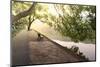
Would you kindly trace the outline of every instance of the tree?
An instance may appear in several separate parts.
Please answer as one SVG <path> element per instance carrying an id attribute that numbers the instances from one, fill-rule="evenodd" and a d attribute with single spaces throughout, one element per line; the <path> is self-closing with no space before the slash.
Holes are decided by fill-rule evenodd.
<path id="1" fill-rule="evenodd" d="M 96 31 L 96 6 L 90 6 L 85 8 L 89 13 L 87 17 L 88 18 L 89 18 L 88 22 L 89 22 L 92 28 L 92 29 Z"/>
<path id="2" fill-rule="evenodd" d="M 35 19 L 34 20 L 34 15 L 32 18 L 31 14 L 28 19 L 29 21 L 28 27 L 28 31 L 29 31 L 32 23 Z"/>
<path id="3" fill-rule="evenodd" d="M 35 9 L 35 4 L 37 3 L 32 2 L 34 3 L 30 2 L 22 2 L 12 1 L 12 26 L 11 24 L 12 28 L 12 30 L 11 28 L 13 35 L 12 36 L 16 35 L 16 33 L 25 28 L 26 25 L 29 26 L 28 29 L 28 31 L 31 25 L 33 17 L 32 19 L 31 16 L 32 12 L 33 13 Z"/>
<path id="4" fill-rule="evenodd" d="M 33 21 L 37 19 L 43 22 L 48 24 L 63 35 L 64 36 L 69 37 L 74 41 L 76 42 L 85 40 L 86 39 L 95 39 L 96 25 L 95 27 L 96 23 L 96 9 L 95 11 L 96 7 L 95 6 L 81 5 L 72 5 L 56 4 L 52 5 L 54 4 L 35 3 L 27 2 L 15 2 L 13 5 L 13 6 L 17 4 L 16 8 L 12 10 L 15 11 L 16 15 L 14 15 L 14 19 L 11 20 L 15 22 L 17 22 L 12 24 L 14 24 L 14 26 L 18 26 L 16 24 L 18 22 L 20 22 L 18 23 L 23 22 L 23 26 L 25 24 L 29 27 L 26 29 L 30 30 L 30 28 Z M 50 6 L 51 6 L 53 5 L 54 9 L 52 10 L 55 10 L 57 14 L 58 15 L 54 15 L 50 12 L 49 11 Z M 24 8 L 23 6 L 24 4 Z M 25 23 L 26 22 L 28 23 Z"/>
<path id="5" fill-rule="evenodd" d="M 32 3 L 32 2 L 17 2 L 17 1 L 12 1 L 12 22 L 14 22 L 14 23 L 12 23 L 12 29 L 14 31 L 16 30 L 16 31 L 19 30 L 19 29 L 21 30 L 21 29 L 24 28 L 25 25 L 27 25 L 28 32 L 30 30 L 30 28 L 33 21 L 36 19 L 40 19 L 41 21 L 44 21 L 43 17 L 45 17 L 45 14 L 44 13 L 37 13 L 37 10 L 38 12 L 40 11 L 40 12 L 45 12 L 46 14 L 47 12 L 45 12 L 46 11 L 46 8 L 43 9 L 41 9 L 41 4 L 38 4 L 35 2 Z M 21 27 L 23 27 L 20 29 L 20 25 L 23 24 Z M 20 22 L 22 22 L 20 23 Z M 18 28 L 19 27 L 19 28 Z"/>
<path id="6" fill-rule="evenodd" d="M 95 6 L 90 6 L 76 5 L 66 5 L 68 6 L 64 5 L 55 4 L 54 6 L 57 13 L 58 13 L 59 17 L 56 19 L 55 18 L 55 22 L 57 20 L 58 21 L 54 24 L 57 26 L 55 26 L 58 31 L 62 33 L 61 34 L 65 36 L 70 36 L 68 37 L 72 38 L 72 40 L 76 42 L 85 40 L 86 39 L 95 39 L 95 24 L 94 26 L 95 22 L 96 24 L 95 17 L 94 13 L 95 15 Z M 69 14 L 67 11 L 65 10 L 69 10 Z M 92 16 L 93 17 L 90 17 L 90 13 Z M 86 18 L 88 17 L 91 19 Z M 89 10 L 86 9 L 87 7 L 88 9 Z M 87 14 L 84 13 L 87 12 Z M 83 16 L 84 14 L 86 16 Z M 92 12 L 93 10 L 94 12 Z M 83 15 L 82 14 L 83 12 Z"/>
<path id="7" fill-rule="evenodd" d="M 35 3 L 33 1 L 33 3 L 29 9 L 22 12 L 21 12 L 15 16 L 12 17 L 12 22 L 18 21 L 18 20 L 31 14 L 34 9 Z"/>

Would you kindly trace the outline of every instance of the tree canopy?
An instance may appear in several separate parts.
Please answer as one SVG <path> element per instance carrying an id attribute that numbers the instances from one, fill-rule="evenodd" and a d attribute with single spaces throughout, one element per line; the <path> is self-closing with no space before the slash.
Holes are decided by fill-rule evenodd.
<path id="1" fill-rule="evenodd" d="M 38 19 L 43 22 L 46 23 L 62 34 L 64 36 L 69 37 L 74 41 L 76 42 L 85 40 L 86 39 L 91 39 L 89 40 L 95 39 L 96 35 L 95 33 L 96 31 L 96 6 L 84 5 L 75 5 L 59 4 L 55 4 L 45 3 L 29 2 L 22 2 L 12 1 L 12 22 L 16 22 L 14 23 L 12 23 L 12 28 L 14 32 L 16 29 L 20 29 L 20 27 L 22 28 L 26 25 L 28 26 L 28 30 L 29 30 L 31 25 L 34 20 Z"/>

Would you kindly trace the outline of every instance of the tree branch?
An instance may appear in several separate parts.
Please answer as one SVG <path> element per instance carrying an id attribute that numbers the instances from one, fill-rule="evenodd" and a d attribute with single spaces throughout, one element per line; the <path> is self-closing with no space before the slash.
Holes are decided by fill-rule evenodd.
<path id="1" fill-rule="evenodd" d="M 36 3 L 33 3 L 32 5 L 28 10 L 21 12 L 15 16 L 12 17 L 12 22 L 14 22 L 22 18 L 27 16 L 27 15 L 31 14 L 34 9 L 34 7 Z"/>

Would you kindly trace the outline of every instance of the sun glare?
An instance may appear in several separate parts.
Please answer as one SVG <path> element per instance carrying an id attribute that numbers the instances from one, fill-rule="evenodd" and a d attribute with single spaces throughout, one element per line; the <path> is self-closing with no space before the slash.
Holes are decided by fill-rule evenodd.
<path id="1" fill-rule="evenodd" d="M 48 11 L 50 13 L 53 15 L 58 16 L 58 14 L 55 9 L 53 5 L 54 4 L 49 4 L 48 7 L 49 8 Z"/>
<path id="2" fill-rule="evenodd" d="M 53 15 L 58 17 L 59 15 L 57 14 L 59 13 L 59 14 L 63 15 L 63 14 L 62 10 L 58 10 L 58 11 L 59 12 L 57 13 L 56 9 L 55 9 L 53 4 L 49 4 L 48 7 L 48 12 L 52 14 Z M 68 13 L 69 15 L 70 13 L 70 11 L 68 6 L 67 5 L 63 7 L 67 9 L 64 11 Z"/>

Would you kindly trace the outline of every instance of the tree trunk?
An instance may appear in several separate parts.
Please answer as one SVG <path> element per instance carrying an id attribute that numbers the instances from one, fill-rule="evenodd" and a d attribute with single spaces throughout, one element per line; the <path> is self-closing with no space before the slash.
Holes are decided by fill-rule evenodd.
<path id="1" fill-rule="evenodd" d="M 34 15 L 32 19 L 31 14 L 28 19 L 29 20 L 28 31 L 30 31 L 30 28 L 32 23 L 35 19 L 34 20 Z"/>
<path id="2" fill-rule="evenodd" d="M 28 26 L 28 31 L 30 31 L 30 29 L 32 22 L 30 22 Z"/>
<path id="3" fill-rule="evenodd" d="M 32 5 L 28 10 L 21 12 L 15 16 L 12 17 L 12 22 L 14 22 L 22 18 L 27 16 L 27 15 L 31 14 L 34 9 L 34 7 L 36 3 L 33 3 Z"/>

